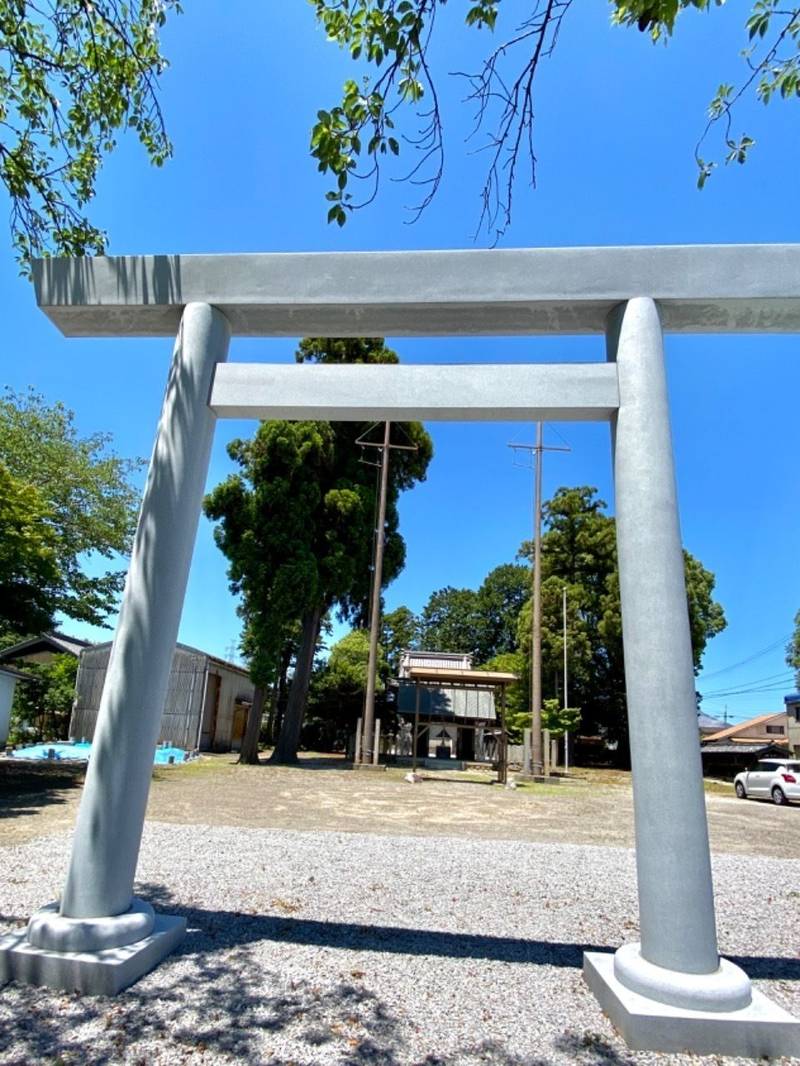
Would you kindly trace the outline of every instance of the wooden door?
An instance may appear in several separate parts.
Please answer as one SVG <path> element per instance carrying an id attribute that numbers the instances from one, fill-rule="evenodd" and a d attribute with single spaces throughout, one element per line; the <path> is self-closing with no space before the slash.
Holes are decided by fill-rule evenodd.
<path id="1" fill-rule="evenodd" d="M 242 742 L 246 728 L 249 709 L 249 704 L 236 703 L 234 710 L 232 731 L 231 750 L 237 752 L 241 750 Z"/>
<path id="2" fill-rule="evenodd" d="M 214 744 L 219 706 L 221 678 L 218 674 L 208 673 L 207 678 L 206 695 L 203 712 L 203 724 L 201 736 L 200 749 L 205 751 L 214 750 Z"/>

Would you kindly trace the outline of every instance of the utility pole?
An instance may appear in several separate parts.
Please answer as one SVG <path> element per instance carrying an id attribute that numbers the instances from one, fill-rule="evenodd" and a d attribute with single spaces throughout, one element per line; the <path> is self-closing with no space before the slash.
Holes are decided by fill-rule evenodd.
<path id="1" fill-rule="evenodd" d="M 372 763 L 374 719 L 375 679 L 377 667 L 377 652 L 380 623 L 380 602 L 385 534 L 386 500 L 388 485 L 389 459 L 389 443 L 391 423 L 387 421 L 384 428 L 384 439 L 381 451 L 380 482 L 378 515 L 375 546 L 375 555 L 372 579 L 370 618 L 370 638 L 367 679 L 362 731 L 362 745 L 361 762 Z"/>
<path id="2" fill-rule="evenodd" d="M 534 541 L 531 676 L 531 727 L 531 771 L 534 776 L 542 776 L 544 768 L 541 718 L 542 704 L 541 666 L 541 530 L 542 460 L 544 451 L 571 451 L 570 447 L 548 446 L 543 445 L 543 424 L 540 420 L 537 424 L 536 445 L 510 444 L 511 449 L 531 452 L 535 457 L 534 511 L 533 515 Z"/>
<path id="3" fill-rule="evenodd" d="M 563 588 L 562 610 L 563 628 L 563 704 L 565 711 L 568 706 L 568 662 L 567 639 L 567 588 L 566 584 Z M 564 763 L 565 773 L 569 768 L 569 733 L 565 730 L 564 737 Z"/>
<path id="4" fill-rule="evenodd" d="M 385 421 L 382 445 L 364 440 L 370 429 L 355 442 L 362 447 L 373 447 L 381 449 L 379 497 L 371 591 L 370 614 L 370 635 L 367 679 L 361 737 L 361 751 L 355 751 L 355 761 L 370 765 L 377 760 L 377 754 L 374 750 L 374 721 L 377 656 L 381 618 L 380 605 L 384 548 L 390 450 L 394 449 L 416 451 L 416 445 L 394 445 L 390 444 L 391 422 Z"/>
<path id="5" fill-rule="evenodd" d="M 532 703 L 532 742 L 531 746 L 532 770 L 533 775 L 542 775 L 544 769 L 542 727 L 541 722 L 542 699 L 541 686 L 541 497 L 542 475 L 543 423 L 539 420 L 537 427 L 535 454 L 534 531 L 534 556 L 532 630 L 532 676 L 531 681 Z"/>

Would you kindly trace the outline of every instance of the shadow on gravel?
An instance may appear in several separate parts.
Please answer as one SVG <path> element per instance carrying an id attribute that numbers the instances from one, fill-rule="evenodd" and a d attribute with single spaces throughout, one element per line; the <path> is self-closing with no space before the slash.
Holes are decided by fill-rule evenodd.
<path id="1" fill-rule="evenodd" d="M 487 780 L 468 780 L 449 778 L 441 778 L 423 774 L 420 775 L 423 781 L 428 784 L 461 785 L 468 785 L 472 786 L 477 785 L 496 785 L 499 783 L 493 778 L 487 777 Z M 446 773 L 450 771 L 443 771 Z"/>
<path id="2" fill-rule="evenodd" d="M 147 898 L 155 908 L 186 917 L 189 928 L 186 941 L 195 951 L 192 939 L 198 929 L 213 939 L 218 935 L 222 945 L 231 943 L 244 944 L 267 940 L 317 947 L 327 947 L 383 953 L 497 961 L 582 969 L 584 951 L 613 953 L 614 948 L 606 945 L 541 941 L 519 938 L 380 925 L 322 921 L 281 916 L 247 914 L 239 912 L 214 911 L 182 906 L 164 886 L 148 884 L 137 886 L 137 894 Z M 755 980 L 800 981 L 800 959 L 792 957 L 725 955 Z"/>
<path id="3" fill-rule="evenodd" d="M 384 932 L 396 940 L 387 950 L 421 952 L 426 941 L 428 953 L 468 957 L 545 961 L 545 948 L 555 950 L 554 958 L 567 959 L 560 950 L 581 951 L 572 945 L 531 945 L 489 937 L 453 937 L 450 945 L 441 934 L 434 934 L 432 953 L 429 933 L 423 931 L 377 930 L 340 924 L 324 935 L 324 923 L 299 922 L 179 907 L 161 887 L 148 884 L 139 890 L 158 906 L 188 917 L 190 930 L 180 949 L 148 976 L 115 998 L 78 996 L 13 984 L 0 995 L 0 1062 L 22 1066 L 38 1061 L 87 1066 L 121 1062 L 145 1066 L 151 1062 L 208 1062 L 208 1058 L 272 1066 L 316 1066 L 322 1061 L 343 1066 L 473 1066 L 551 1066 L 555 1058 L 588 1065 L 629 1066 L 630 1062 L 596 1033 L 566 1031 L 539 1054 L 518 1056 L 492 1035 L 491 1004 L 484 1012 L 486 1038 L 444 1054 L 419 1052 L 420 1029 L 424 1045 L 435 1047 L 440 1019 L 432 1019 L 422 1003 L 414 1016 L 398 1012 L 368 988 L 368 975 L 352 968 L 345 954 L 338 979 L 317 980 L 312 967 L 295 980 L 266 966 L 255 944 L 266 937 L 303 944 L 387 949 Z"/>
<path id="4" fill-rule="evenodd" d="M 485 1038 L 444 1054 L 420 1052 L 420 1044 L 434 1047 L 442 1019 L 433 1018 L 422 1003 L 412 1016 L 395 1008 L 369 989 L 369 975 L 354 969 L 347 955 L 341 955 L 341 971 L 336 977 L 316 978 L 312 963 L 296 978 L 268 967 L 257 945 L 263 939 L 310 946 L 579 967 L 585 945 L 541 943 L 520 939 L 319 922 L 182 907 L 162 885 L 138 885 L 136 890 L 162 910 L 187 916 L 190 931 L 178 951 L 148 976 L 116 998 L 80 997 L 11 983 L 0 996 L 0 1062 L 17 1066 L 38 1062 L 95 1066 L 117 1062 L 145 1066 L 153 1061 L 202 1063 L 217 1059 L 267 1066 L 318 1066 L 319 1062 L 351 1066 L 549 1066 L 558 1061 L 590 1066 L 635 1066 L 622 1044 L 592 1030 L 567 1029 L 531 1054 L 519 1056 L 492 1034 L 491 1004 L 484 1004 Z M 800 977 L 793 960 L 738 959 L 755 976 Z M 789 967 L 774 975 L 769 965 Z"/>
<path id="5" fill-rule="evenodd" d="M 137 885 L 137 895 L 144 897 L 157 909 L 186 917 L 189 929 L 185 941 L 190 950 L 198 950 L 192 941 L 199 933 L 206 938 L 219 938 L 221 946 L 233 943 L 243 945 L 264 940 L 302 945 L 384 953 L 512 962 L 573 968 L 582 968 L 584 951 L 611 952 L 612 948 L 597 945 L 538 941 L 528 939 L 379 925 L 335 922 L 225 911 L 213 911 L 181 906 L 162 885 Z"/>
<path id="6" fill-rule="evenodd" d="M 725 957 L 746 971 L 749 977 L 755 980 L 767 980 L 800 981 L 800 959 L 787 957 L 759 956 L 738 956 L 726 955 Z"/>

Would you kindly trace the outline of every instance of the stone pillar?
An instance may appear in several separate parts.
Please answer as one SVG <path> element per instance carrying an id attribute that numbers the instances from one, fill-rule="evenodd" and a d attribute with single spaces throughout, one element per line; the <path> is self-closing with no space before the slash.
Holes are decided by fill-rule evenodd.
<path id="1" fill-rule="evenodd" d="M 746 974 L 729 964 L 722 968 L 718 957 L 712 879 L 696 709 L 694 675 L 668 406 L 661 326 L 657 305 L 649 298 L 636 298 L 612 312 L 608 325 L 608 357 L 617 361 L 620 405 L 613 432 L 616 525 L 628 715 L 633 781 L 641 945 L 625 945 L 615 956 L 615 976 L 627 988 L 661 1002 L 695 1009 L 734 1010 L 750 1003 L 750 987 Z"/>
<path id="2" fill-rule="evenodd" d="M 150 905 L 131 897 L 156 746 L 200 514 L 215 423 L 208 402 L 215 364 L 226 359 L 230 330 L 226 317 L 206 303 L 188 304 L 183 313 L 139 517 L 121 609 L 100 706 L 86 782 L 78 814 L 70 866 L 60 906 L 49 905 L 32 918 L 28 928 L 28 944 L 45 952 L 101 952 L 97 966 L 79 979 L 77 965 L 64 985 L 58 965 L 45 958 L 40 968 L 10 960 L 12 977 L 92 991 L 115 991 L 150 968 L 179 939 L 186 922 L 172 918 L 162 948 L 153 945 L 159 927 Z M 103 977 L 106 949 L 141 943 L 148 947 L 138 961 L 133 951 L 126 955 L 127 973 Z"/>

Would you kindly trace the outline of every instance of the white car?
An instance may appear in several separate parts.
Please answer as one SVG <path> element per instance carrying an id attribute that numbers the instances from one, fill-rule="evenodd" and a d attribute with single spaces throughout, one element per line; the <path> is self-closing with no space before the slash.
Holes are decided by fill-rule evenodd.
<path id="1" fill-rule="evenodd" d="M 784 805 L 793 800 L 800 801 L 800 761 L 794 759 L 764 758 L 749 769 L 736 775 L 734 782 L 735 791 L 738 799 L 755 798 L 771 799 L 775 804 Z"/>

